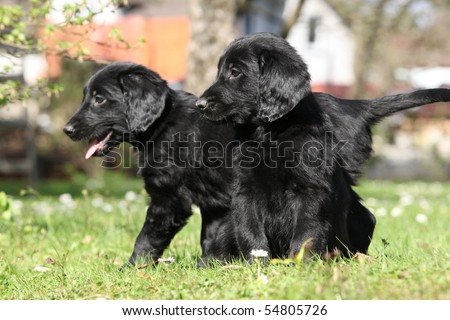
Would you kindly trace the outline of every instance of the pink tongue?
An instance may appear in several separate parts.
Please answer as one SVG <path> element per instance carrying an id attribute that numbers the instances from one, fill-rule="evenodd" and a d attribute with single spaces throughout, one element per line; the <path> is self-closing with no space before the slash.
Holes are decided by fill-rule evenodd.
<path id="1" fill-rule="evenodd" d="M 85 159 L 89 159 L 98 149 L 100 145 L 98 139 L 96 138 L 94 138 L 89 141 L 89 148 L 85 156 Z"/>

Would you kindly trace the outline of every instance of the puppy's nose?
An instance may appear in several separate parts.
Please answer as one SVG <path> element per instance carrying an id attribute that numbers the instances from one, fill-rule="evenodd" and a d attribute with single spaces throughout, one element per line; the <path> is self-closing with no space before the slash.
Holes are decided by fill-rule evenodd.
<path id="1" fill-rule="evenodd" d="M 199 98 L 196 103 L 196 105 L 200 110 L 204 110 L 207 106 L 207 100 L 204 98 Z"/>
<path id="2" fill-rule="evenodd" d="M 73 126 L 71 125 L 66 125 L 63 130 L 65 134 L 66 133 L 69 137 L 70 136 L 74 133 L 75 130 Z"/>

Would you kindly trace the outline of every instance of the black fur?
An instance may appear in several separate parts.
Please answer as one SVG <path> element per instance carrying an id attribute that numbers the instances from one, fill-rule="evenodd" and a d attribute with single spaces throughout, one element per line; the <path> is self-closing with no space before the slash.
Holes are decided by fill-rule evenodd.
<path id="1" fill-rule="evenodd" d="M 222 146 L 230 145 L 230 141 L 234 141 L 235 130 L 231 127 L 215 124 L 203 118 L 195 106 L 196 97 L 188 93 L 173 90 L 154 72 L 142 66 L 130 63 L 112 63 L 94 74 L 86 84 L 82 103 L 63 130 L 74 140 L 101 140 L 111 131 L 111 137 L 102 149 L 95 152 L 93 156 L 103 156 L 112 151 L 113 147 L 123 142 L 132 143 L 138 152 L 140 172 L 145 182 L 145 188 L 151 197 L 151 201 L 144 224 L 136 240 L 129 262 L 134 265 L 140 258 L 144 262 L 158 259 L 176 234 L 186 223 L 191 214 L 191 207 L 194 202 L 200 207 L 202 215 L 202 229 L 201 233 L 202 261 L 223 256 L 222 251 L 229 253 L 232 248 L 228 248 L 223 244 L 219 245 L 215 238 L 223 233 L 223 228 L 228 224 L 222 221 L 227 218 L 230 204 L 230 195 L 231 169 L 225 168 L 225 158 L 221 164 L 215 166 L 207 149 L 198 149 L 196 144 L 204 144 L 211 141 Z M 219 155 L 231 157 L 231 152 Z M 167 152 L 169 143 L 171 152 Z"/>
<path id="2" fill-rule="evenodd" d="M 375 226 L 375 218 L 360 202 L 360 197 L 350 188 L 359 176 L 361 167 L 371 154 L 371 127 L 379 120 L 397 111 L 433 102 L 450 100 L 450 90 L 444 89 L 425 90 L 378 99 L 362 100 L 351 100 L 339 99 L 326 94 L 311 92 L 307 67 L 295 50 L 283 38 L 267 33 L 260 33 L 243 37 L 232 42 L 225 50 L 219 62 L 217 79 L 196 103 L 206 117 L 214 121 L 226 120 L 235 123 L 241 132 L 241 138 L 253 142 L 248 144 L 242 143 L 234 158 L 234 181 L 231 214 L 240 253 L 251 260 L 249 253 L 253 249 L 263 249 L 278 257 L 295 256 L 308 238 L 312 238 L 312 249 L 321 255 L 338 247 L 343 253 L 366 252 Z M 279 146 L 274 167 L 257 161 L 248 166 L 248 155 L 252 153 L 252 160 L 266 157 L 273 145 Z M 287 148 L 290 142 L 295 148 Z M 292 158 L 297 165 L 292 167 Z"/>

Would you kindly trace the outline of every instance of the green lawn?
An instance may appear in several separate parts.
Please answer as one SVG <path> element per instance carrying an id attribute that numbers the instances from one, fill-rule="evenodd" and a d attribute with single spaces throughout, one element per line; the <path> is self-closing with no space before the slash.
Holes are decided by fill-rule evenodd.
<path id="1" fill-rule="evenodd" d="M 140 268 L 130 268 L 118 273 L 117 268 L 125 262 L 131 253 L 133 244 L 145 217 L 146 198 L 140 179 L 123 178 L 112 173 L 93 179 L 77 178 L 71 182 L 46 183 L 35 190 L 19 191 L 24 187 L 17 183 L 2 183 L 1 189 L 13 197 L 12 210 L 0 214 L 0 299 L 276 299 L 450 299 L 450 183 L 431 183 L 417 182 L 403 183 L 381 182 L 363 182 L 358 190 L 377 217 L 378 222 L 370 252 L 371 259 L 328 261 L 319 261 L 293 266 L 285 266 L 272 263 L 261 269 L 269 281 L 265 284 L 257 283 L 257 266 L 238 262 L 224 267 L 218 266 L 203 270 L 196 269 L 196 260 L 200 254 L 199 235 L 201 218 L 195 213 L 186 228 L 178 234 L 164 256 L 175 258 L 175 262 Z"/>

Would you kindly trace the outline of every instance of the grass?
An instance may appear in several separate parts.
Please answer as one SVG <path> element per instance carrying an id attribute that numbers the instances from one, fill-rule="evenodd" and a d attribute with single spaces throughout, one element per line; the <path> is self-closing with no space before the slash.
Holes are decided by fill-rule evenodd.
<path id="1" fill-rule="evenodd" d="M 270 299 L 450 299 L 450 253 L 448 249 L 450 242 L 450 183 L 425 183 L 363 182 L 358 190 L 377 217 L 378 223 L 369 254 L 373 259 L 320 261 L 292 266 L 269 264 L 260 271 L 269 279 L 266 284 L 257 283 L 257 266 L 238 262 L 224 267 L 218 266 L 198 271 L 195 266 L 200 253 L 199 238 L 201 218 L 195 213 L 189 223 L 175 238 L 164 257 L 175 257 L 175 262 L 140 268 L 130 268 L 118 273 L 117 268 L 125 262 L 131 253 L 133 244 L 145 217 L 146 197 L 140 180 L 106 174 L 95 179 L 77 177 L 74 181 L 46 183 L 35 190 L 22 191 L 18 182 L 0 187 L 13 197 L 13 209 L 0 215 L 0 299 Z"/>

